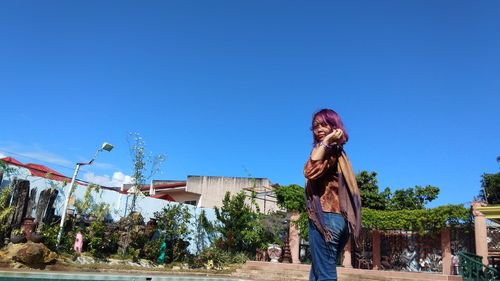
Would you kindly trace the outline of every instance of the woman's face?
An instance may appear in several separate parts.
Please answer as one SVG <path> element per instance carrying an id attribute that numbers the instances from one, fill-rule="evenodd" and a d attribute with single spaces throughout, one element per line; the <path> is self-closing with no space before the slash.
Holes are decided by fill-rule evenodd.
<path id="1" fill-rule="evenodd" d="M 319 117 L 318 116 L 314 118 L 313 125 L 313 132 L 315 140 L 319 142 L 323 140 L 326 135 L 330 134 L 333 130 L 333 128 L 327 123 Z"/>

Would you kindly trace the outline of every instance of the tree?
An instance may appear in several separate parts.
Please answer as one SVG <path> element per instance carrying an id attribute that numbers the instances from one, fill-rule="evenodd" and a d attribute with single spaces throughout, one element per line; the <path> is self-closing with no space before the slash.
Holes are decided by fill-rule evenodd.
<path id="1" fill-rule="evenodd" d="M 280 186 L 274 189 L 274 193 L 275 193 L 278 205 L 282 208 L 290 212 L 295 211 L 301 212 L 306 210 L 305 209 L 304 188 L 295 184 L 285 186 Z"/>
<path id="2" fill-rule="evenodd" d="M 196 230 L 195 236 L 197 253 L 199 254 L 201 251 L 210 246 L 213 242 L 216 233 L 215 226 L 210 222 L 206 216 L 206 212 L 203 208 L 200 213 L 197 217 L 195 222 Z"/>
<path id="3" fill-rule="evenodd" d="M 401 189 L 395 190 L 393 194 L 388 186 L 381 192 L 379 192 L 378 181 L 376 177 L 377 173 L 373 171 L 372 172 L 362 171 L 356 175 L 356 178 L 361 195 L 362 207 L 374 210 L 400 210 L 404 209 L 409 210 L 413 210 L 424 209 L 426 204 L 436 199 L 439 193 L 439 188 L 429 185 L 424 187 L 416 186 L 412 188 Z"/>
<path id="4" fill-rule="evenodd" d="M 139 133 L 129 133 L 129 148 L 133 164 L 132 184 L 135 191 L 133 193 L 132 202 L 130 208 L 130 212 L 134 212 L 136 204 L 137 196 L 141 194 L 140 190 L 143 184 L 153 176 L 160 171 L 161 166 L 165 160 L 165 154 L 154 155 L 150 153 L 151 154 L 146 154 L 145 149 L 145 143 L 143 139 Z"/>
<path id="5" fill-rule="evenodd" d="M 390 200 L 390 205 L 389 210 L 417 210 L 424 209 L 426 204 L 436 199 L 440 191 L 438 187 L 428 185 L 424 187 L 416 186 L 414 188 L 400 189 L 395 191 L 394 194 Z"/>
<path id="6" fill-rule="evenodd" d="M 391 193 L 388 187 L 381 193 L 379 193 L 378 181 L 376 177 L 377 173 L 374 171 L 370 172 L 362 171 L 356 175 L 357 184 L 360 190 L 361 196 L 362 206 L 368 208 L 378 210 L 385 210 L 389 204 Z"/>
<path id="7" fill-rule="evenodd" d="M 187 206 L 180 204 L 169 204 L 159 212 L 155 212 L 154 216 L 157 220 L 158 228 L 161 232 L 163 238 L 167 245 L 167 254 L 166 252 L 167 261 L 171 262 L 176 261 L 181 261 L 185 258 L 187 246 L 189 245 L 189 236 L 191 232 L 189 226 L 191 214 Z"/>
<path id="8" fill-rule="evenodd" d="M 489 204 L 500 204 L 500 172 L 495 174 L 490 174 L 484 173 L 482 176 L 481 185 L 482 189 L 480 192 L 480 198 L 485 201 Z"/>
<path id="9" fill-rule="evenodd" d="M 288 212 L 296 212 L 300 213 L 299 219 L 293 223 L 298 227 L 300 237 L 304 239 L 308 239 L 308 218 L 306 208 L 304 193 L 304 188 L 299 185 L 294 184 L 286 186 L 280 186 L 274 190 L 276 197 L 278 206 L 284 209 Z"/>
<path id="10" fill-rule="evenodd" d="M 244 252 L 254 254 L 257 247 L 259 247 L 262 238 L 263 228 L 262 224 L 260 220 L 260 216 L 257 212 L 253 211 L 252 206 L 245 202 L 246 197 L 244 192 L 240 192 L 233 196 L 227 191 L 223 200 L 223 205 L 221 208 L 215 207 L 216 216 L 221 224 L 217 228 L 222 235 L 221 246 L 232 253 L 237 252 Z M 255 207 L 258 206 L 253 199 L 251 204 Z"/>
<path id="11" fill-rule="evenodd" d="M 88 218 L 91 214 L 95 214 L 99 207 L 98 204 L 96 204 L 92 194 L 94 191 L 97 195 L 100 191 L 100 185 L 90 184 L 87 188 L 85 192 L 85 194 L 83 200 L 77 199 L 75 203 L 74 204 L 75 210 L 78 215 L 80 215 L 80 219 L 77 223 L 83 224 L 84 221 L 88 219 Z"/>
<path id="12" fill-rule="evenodd" d="M 476 200 L 481 200 L 486 202 L 489 204 L 500 204 L 500 172 L 496 173 L 484 173 L 481 177 L 481 189 L 479 193 L 479 196 L 474 199 Z M 500 165 L 500 156 L 497 156 L 496 160 Z"/>

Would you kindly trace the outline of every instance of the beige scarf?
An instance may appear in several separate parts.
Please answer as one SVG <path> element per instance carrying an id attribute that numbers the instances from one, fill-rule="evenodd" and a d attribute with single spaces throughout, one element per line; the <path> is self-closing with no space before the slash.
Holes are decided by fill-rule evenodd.
<path id="1" fill-rule="evenodd" d="M 338 177 L 340 182 L 345 181 L 345 184 L 339 184 L 339 197 L 341 212 L 348 222 L 350 231 L 354 238 L 354 240 L 357 246 L 359 245 L 359 239 L 361 228 L 361 198 L 355 175 L 353 171 L 352 166 L 345 152 L 343 149 L 338 161 L 338 165 L 339 171 L 343 178 Z"/>

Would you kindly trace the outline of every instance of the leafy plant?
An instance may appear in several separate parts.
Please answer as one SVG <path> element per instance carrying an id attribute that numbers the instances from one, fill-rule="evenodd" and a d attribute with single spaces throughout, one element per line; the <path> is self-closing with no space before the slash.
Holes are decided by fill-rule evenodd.
<path id="1" fill-rule="evenodd" d="M 219 245 L 231 253 L 238 252 L 245 252 L 249 254 L 255 254 L 256 248 L 261 245 L 263 229 L 259 213 L 255 212 L 252 207 L 257 205 L 253 199 L 250 205 L 245 202 L 246 197 L 243 191 L 231 197 L 231 193 L 227 192 L 223 200 L 223 205 L 221 208 L 215 207 L 216 216 L 220 223 L 217 228 L 222 236 Z"/>
<path id="2" fill-rule="evenodd" d="M 263 226 L 263 231 L 259 248 L 267 248 L 268 244 L 277 244 L 283 247 L 284 243 L 285 237 L 287 230 L 287 214 L 284 212 L 280 212 L 279 211 L 265 215 L 261 215 L 261 222 Z"/>
<path id="3" fill-rule="evenodd" d="M 3 244 L 3 239 L 8 233 L 9 228 L 10 230 L 10 226 L 7 222 L 8 219 L 13 212 L 14 211 L 14 207 L 13 206 L 9 206 L 12 187 L 8 186 L 10 187 L 5 187 L 1 189 L 0 194 L 0 237 L 2 238 L 2 242 Z"/>
<path id="4" fill-rule="evenodd" d="M 206 266 L 210 264 L 214 267 L 214 268 L 219 269 L 230 264 L 231 264 L 232 260 L 231 254 L 224 250 L 216 247 L 209 247 L 211 248 L 204 249 L 199 255 L 201 263 Z"/>
<path id="5" fill-rule="evenodd" d="M 75 233 L 73 231 L 67 232 L 62 236 L 59 249 L 56 248 L 57 243 L 57 239 L 59 228 L 59 223 L 54 223 L 52 224 L 44 224 L 41 229 L 41 233 L 44 238 L 43 242 L 50 250 L 55 251 L 69 253 L 73 252 L 73 245 L 75 237 Z"/>
<path id="6" fill-rule="evenodd" d="M 393 194 L 388 186 L 381 192 L 379 192 L 378 181 L 376 177 L 377 173 L 373 171 L 372 172 L 362 171 L 355 176 L 360 190 L 363 207 L 375 210 L 399 210 L 403 209 L 410 210 L 415 210 L 424 209 L 426 204 L 437 198 L 440 191 L 438 187 L 428 185 L 424 187 L 418 185 L 412 188 L 401 189 L 395 190 Z"/>
<path id="7" fill-rule="evenodd" d="M 17 170 L 17 169 L 11 166 L 10 166 L 4 161 L 0 159 L 0 174 L 9 176 L 16 172 Z"/>
<path id="8" fill-rule="evenodd" d="M 157 238 L 159 239 L 150 240 L 145 243 L 144 250 L 144 258 L 145 258 L 151 261 L 156 262 L 160 254 L 160 249 L 163 242 L 163 239 Z"/>
<path id="9" fill-rule="evenodd" d="M 485 201 L 489 204 L 500 204 L 500 172 L 498 173 L 490 174 L 484 173 L 482 176 L 481 185 L 482 189 L 480 192 L 480 199 L 484 200 Z"/>
<path id="10" fill-rule="evenodd" d="M 167 244 L 166 261 L 171 262 L 184 260 L 187 254 L 187 247 L 189 244 L 189 236 L 191 232 L 189 227 L 191 216 L 188 207 L 182 204 L 169 204 L 163 208 L 161 212 L 155 212 L 155 217 L 157 221 L 158 228 L 161 232 Z"/>
<path id="11" fill-rule="evenodd" d="M 129 133 L 128 137 L 129 149 L 132 160 L 132 184 L 135 191 L 132 195 L 132 200 L 129 208 L 130 214 L 135 212 L 137 197 L 143 193 L 140 190 L 142 185 L 155 174 L 160 171 L 161 164 L 165 161 L 165 156 L 161 154 L 154 156 L 151 154 L 146 154 L 145 149 L 145 142 L 139 133 Z M 129 242 L 134 241 L 131 237 L 131 232 L 132 224 L 128 224 L 125 241 L 122 254 L 128 253 Z M 141 248 L 136 248 L 137 250 L 142 249 L 142 247 L 146 241 L 142 239 L 139 241 L 142 243 Z M 136 250 L 131 252 L 135 254 Z M 137 257 L 141 252 L 139 250 Z"/>
<path id="12" fill-rule="evenodd" d="M 422 232 L 426 230 L 437 230 L 452 225 L 457 225 L 467 223 L 470 218 L 470 211 L 462 205 L 448 205 L 430 209 L 412 210 L 387 211 L 375 210 L 365 208 L 362 209 L 362 225 L 367 228 L 380 230 L 399 229 L 412 230 Z"/>
<path id="13" fill-rule="evenodd" d="M 250 258 L 244 253 L 236 253 L 231 256 L 231 264 L 243 264 Z"/>
<path id="14" fill-rule="evenodd" d="M 134 212 L 136 204 L 137 197 L 140 193 L 140 189 L 143 184 L 154 175 L 159 172 L 161 166 L 165 160 L 165 154 L 154 155 L 150 154 L 146 154 L 145 149 L 145 143 L 143 139 L 139 133 L 130 133 L 128 138 L 130 154 L 132 159 L 133 167 L 132 172 L 132 184 L 136 191 L 137 192 L 133 193 L 132 202 L 130 208 L 130 212 Z"/>
<path id="15" fill-rule="evenodd" d="M 197 217 L 195 223 L 195 238 L 197 253 L 200 253 L 202 250 L 211 245 L 214 241 L 216 234 L 215 225 L 207 219 L 205 210 L 203 208 L 200 213 Z"/>
<path id="16" fill-rule="evenodd" d="M 97 205 L 97 209 L 95 213 L 96 218 L 90 224 L 88 231 L 88 243 L 89 251 L 93 257 L 98 258 L 105 258 L 115 252 L 118 246 L 118 233 L 110 232 L 104 220 L 107 215 L 109 215 L 109 204 L 102 203 Z"/>
<path id="17" fill-rule="evenodd" d="M 16 228 L 12 230 L 11 235 L 15 236 L 24 235 L 24 233 L 22 229 L 20 228 Z"/>
<path id="18" fill-rule="evenodd" d="M 90 184 L 87 188 L 85 192 L 85 194 L 83 200 L 77 199 L 75 203 L 74 204 L 75 210 L 78 215 L 80 215 L 80 219 L 79 223 L 81 223 L 87 219 L 92 214 L 96 213 L 101 206 L 100 206 L 96 204 L 94 199 L 92 193 L 94 193 L 98 194 L 100 191 L 100 185 Z M 108 212 L 106 213 L 109 213 L 109 208 L 108 206 Z"/>
<path id="19" fill-rule="evenodd" d="M 387 209 L 390 205 L 390 199 L 391 193 L 390 188 L 386 187 L 383 192 L 379 193 L 378 181 L 376 177 L 377 173 L 373 171 L 372 172 L 362 171 L 356 175 L 357 184 L 360 190 L 362 201 L 363 207 L 364 207 L 376 210 L 383 210 Z"/>
<path id="20" fill-rule="evenodd" d="M 394 194 L 390 200 L 390 209 L 395 210 L 400 210 L 404 209 L 411 210 L 419 210 L 424 209 L 426 204 L 432 201 L 438 197 L 439 192 L 439 188 L 429 185 L 424 187 L 418 186 L 411 188 L 396 190 Z"/>
<path id="21" fill-rule="evenodd" d="M 304 188 L 295 184 L 285 186 L 281 186 L 273 190 L 276 195 L 277 202 L 280 207 L 290 212 L 295 211 L 301 212 L 305 211 L 306 206 L 304 196 Z"/>

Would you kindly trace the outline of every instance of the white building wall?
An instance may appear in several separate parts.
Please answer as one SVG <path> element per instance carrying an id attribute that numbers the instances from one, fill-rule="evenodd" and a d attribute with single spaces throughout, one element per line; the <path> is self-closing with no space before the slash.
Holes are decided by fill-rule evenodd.
<path id="1" fill-rule="evenodd" d="M 201 194 L 199 206 L 207 208 L 220 207 L 222 206 L 222 201 L 226 193 L 229 192 L 233 195 L 238 193 L 246 188 L 250 188 L 254 187 L 259 188 L 264 187 L 270 189 L 271 187 L 271 182 L 265 178 L 254 178 L 232 177 L 204 176 L 188 176 L 186 184 L 186 191 Z M 256 200 L 261 212 L 269 213 L 268 212 L 279 210 L 279 208 L 275 202 L 275 199 L 266 196 L 266 198 L 259 196 L 267 200 Z M 247 195 L 251 196 L 251 192 L 246 191 Z"/>

